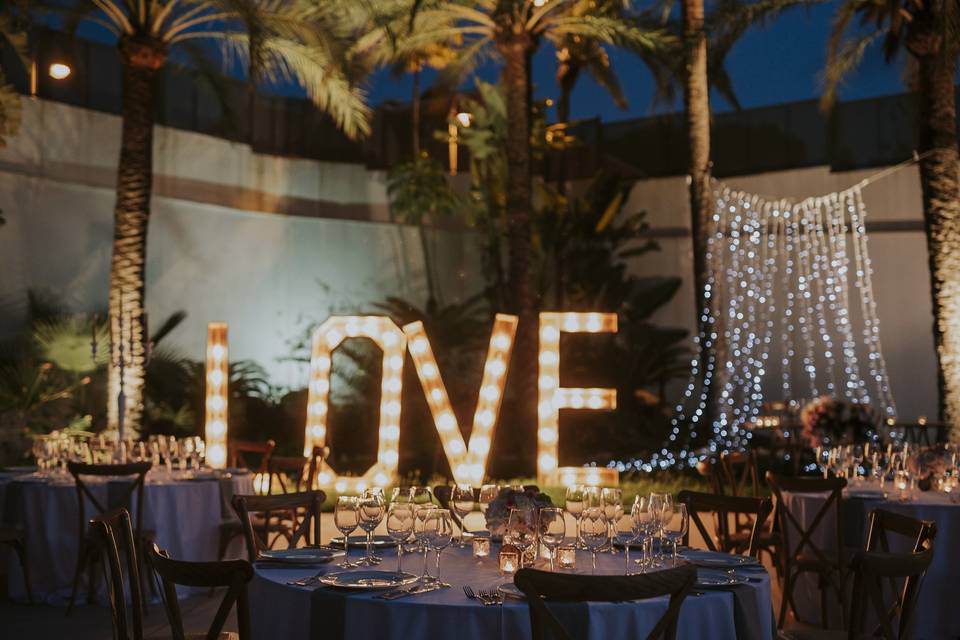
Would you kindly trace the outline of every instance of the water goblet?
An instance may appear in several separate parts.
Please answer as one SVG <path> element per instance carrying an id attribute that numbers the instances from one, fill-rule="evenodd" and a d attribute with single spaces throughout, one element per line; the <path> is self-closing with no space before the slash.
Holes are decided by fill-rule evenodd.
<path id="1" fill-rule="evenodd" d="M 427 541 L 427 532 L 425 524 L 430 512 L 436 508 L 432 505 L 415 505 L 414 536 L 416 541 L 423 553 L 423 570 L 419 580 L 424 583 L 431 582 L 435 579 L 429 574 L 428 567 L 428 557 L 429 547 Z"/>
<path id="2" fill-rule="evenodd" d="M 678 543 L 688 534 L 689 522 L 687 505 L 681 503 L 674 506 L 674 509 L 678 517 L 665 523 L 663 531 L 666 538 L 672 543 L 673 557 L 673 565 L 676 565 L 677 559 Z"/>
<path id="3" fill-rule="evenodd" d="M 618 488 L 603 488 L 601 492 L 601 501 L 603 505 L 605 516 L 610 524 L 609 545 L 609 550 L 611 555 L 615 555 L 617 552 L 613 543 L 613 525 L 623 513 L 622 498 L 622 491 Z"/>
<path id="4" fill-rule="evenodd" d="M 519 548 L 521 552 L 520 566 L 523 567 L 523 560 L 525 553 L 535 542 L 537 537 L 536 521 L 536 514 L 531 506 L 527 508 L 511 508 L 506 527 L 505 536 L 509 536 L 510 543 Z"/>
<path id="5" fill-rule="evenodd" d="M 613 528 L 616 539 L 624 548 L 625 562 L 625 566 L 624 575 L 630 575 L 630 547 L 638 538 L 641 532 L 640 527 L 632 513 L 628 514 L 624 514 L 622 508 L 619 515 L 613 523 Z"/>
<path id="6" fill-rule="evenodd" d="M 596 563 L 597 553 L 608 541 L 608 533 L 609 535 L 608 523 L 604 511 L 602 507 L 591 506 L 586 508 L 583 513 L 581 528 L 581 535 L 586 546 L 592 555 L 592 572 L 596 573 Z"/>
<path id="7" fill-rule="evenodd" d="M 547 548 L 549 552 L 550 568 L 551 572 L 555 570 L 555 563 L 554 559 L 557 553 L 557 549 L 563 544 L 566 534 L 566 526 L 563 510 L 553 507 L 546 507 L 539 510 L 538 523 L 538 530 L 539 540 L 542 545 Z"/>
<path id="8" fill-rule="evenodd" d="M 566 491 L 565 498 L 565 507 L 568 513 L 574 518 L 576 527 L 575 548 L 586 548 L 581 539 L 580 532 L 581 518 L 583 511 L 585 498 L 583 485 L 578 484 L 569 486 Z"/>
<path id="9" fill-rule="evenodd" d="M 456 547 L 464 547 L 464 535 L 467 533 L 466 528 L 466 517 L 473 511 L 475 504 L 475 495 L 472 486 L 468 484 L 458 484 L 453 489 L 451 497 L 451 505 L 454 511 L 460 520 L 460 528 L 458 541 Z"/>
<path id="10" fill-rule="evenodd" d="M 335 505 L 334 518 L 334 523 L 337 529 L 342 533 L 344 540 L 344 548 L 345 552 L 349 552 L 349 537 L 359 526 L 359 502 L 357 498 L 352 496 L 339 496 Z M 337 565 L 341 568 L 350 568 L 354 566 L 354 563 L 348 561 L 346 558 Z"/>
<path id="11" fill-rule="evenodd" d="M 408 502 L 395 502 L 390 503 L 386 517 L 386 526 L 388 534 L 397 544 L 397 575 L 402 574 L 402 563 L 403 545 L 410 537 L 413 531 L 415 514 L 413 504 Z"/>
<path id="12" fill-rule="evenodd" d="M 441 578 L 440 567 L 441 555 L 444 549 L 451 544 L 453 533 L 453 519 L 449 510 L 436 508 L 429 511 L 423 523 L 424 538 L 428 547 L 436 553 L 436 574 L 433 579 L 441 586 L 448 587 L 449 585 L 443 582 Z"/>
<path id="13" fill-rule="evenodd" d="M 651 509 L 649 497 L 637 495 L 631 509 L 631 515 L 635 522 L 638 530 L 638 537 L 641 542 L 641 558 L 637 561 L 640 566 L 642 572 L 646 568 L 652 555 L 652 538 L 656 525 L 656 518 L 653 509 Z"/>
<path id="14" fill-rule="evenodd" d="M 486 484 L 481 486 L 478 498 L 479 506 L 481 513 L 485 516 L 487 508 L 492 501 L 496 499 L 499 494 L 500 489 L 498 485 L 494 484 Z"/>
<path id="15" fill-rule="evenodd" d="M 364 558 L 358 563 L 362 566 L 374 566 L 380 564 L 381 558 L 373 554 L 373 532 L 384 518 L 386 509 L 382 491 L 375 489 L 368 489 L 359 497 L 359 524 L 366 534 L 366 553 Z"/>

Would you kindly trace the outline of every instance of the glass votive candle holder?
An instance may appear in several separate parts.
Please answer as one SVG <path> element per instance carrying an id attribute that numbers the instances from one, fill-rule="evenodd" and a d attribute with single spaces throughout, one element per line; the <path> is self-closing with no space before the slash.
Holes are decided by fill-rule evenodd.
<path id="1" fill-rule="evenodd" d="M 485 537 L 475 537 L 472 541 L 472 550 L 474 558 L 482 558 L 490 556 L 490 539 Z"/>
<path id="2" fill-rule="evenodd" d="M 510 576 L 516 573 L 520 567 L 520 553 L 518 549 L 510 545 L 504 545 L 498 555 L 499 574 L 506 576 Z"/>
<path id="3" fill-rule="evenodd" d="M 576 549 L 572 546 L 562 546 L 557 549 L 556 565 L 561 569 L 575 569 L 576 565 Z"/>

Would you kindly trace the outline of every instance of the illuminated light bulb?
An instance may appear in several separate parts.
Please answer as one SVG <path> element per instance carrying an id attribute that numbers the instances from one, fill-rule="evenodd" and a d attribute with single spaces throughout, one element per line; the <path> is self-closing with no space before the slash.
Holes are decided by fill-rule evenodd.
<path id="1" fill-rule="evenodd" d="M 557 464 L 556 457 L 551 454 L 545 453 L 538 456 L 538 465 L 539 469 L 547 471 L 551 471 L 556 468 Z"/>
<path id="2" fill-rule="evenodd" d="M 548 375 L 541 375 L 538 382 L 541 389 L 548 389 L 553 388 L 557 386 L 557 381 L 555 377 Z"/>
<path id="3" fill-rule="evenodd" d="M 539 361 L 541 365 L 555 365 L 558 361 L 558 355 L 556 351 L 542 351 L 539 356 Z"/>
<path id="4" fill-rule="evenodd" d="M 219 387 L 222 383 L 224 378 L 223 373 L 218 369 L 214 369 L 209 375 L 209 380 L 212 386 Z"/>
<path id="5" fill-rule="evenodd" d="M 331 359 L 327 356 L 321 356 L 313 359 L 312 363 L 314 370 L 321 371 L 326 371 L 330 369 L 331 365 Z"/>
<path id="6" fill-rule="evenodd" d="M 546 443 L 552 443 L 557 441 L 558 433 L 556 428 L 548 427 L 543 427 L 538 430 L 538 436 L 540 441 Z"/>
<path id="7" fill-rule="evenodd" d="M 328 407 L 326 402 L 320 401 L 316 401 L 310 404 L 310 415 L 317 416 L 326 416 Z"/>
<path id="8" fill-rule="evenodd" d="M 357 492 L 361 492 L 365 491 L 368 487 L 368 483 L 366 481 L 360 480 L 355 483 L 355 487 Z"/>
<path id="9" fill-rule="evenodd" d="M 389 368 L 394 371 L 399 371 L 403 366 L 403 357 L 399 356 L 394 356 L 389 359 Z"/>
<path id="10" fill-rule="evenodd" d="M 568 403 L 570 408 L 579 409 L 583 408 L 584 404 L 584 399 L 581 393 L 577 393 L 570 394 Z"/>
<path id="11" fill-rule="evenodd" d="M 400 429 L 398 425 L 390 425 L 383 428 L 382 433 L 382 437 L 386 440 L 391 441 L 395 441 L 399 440 L 400 433 Z"/>
<path id="12" fill-rule="evenodd" d="M 461 463 L 456 466 L 454 475 L 457 477 L 466 477 L 470 475 L 470 467 L 465 463 Z"/>
<path id="13" fill-rule="evenodd" d="M 480 484 L 483 479 L 484 472 L 482 464 L 477 463 L 469 465 L 467 472 L 471 480 L 476 484 Z"/>
<path id="14" fill-rule="evenodd" d="M 311 436 L 317 440 L 322 441 L 325 436 L 325 428 L 320 425 L 313 425 L 310 430 Z"/>
<path id="15" fill-rule="evenodd" d="M 560 333 L 558 329 L 554 326 L 546 325 L 541 330 L 541 337 L 544 341 L 549 342 L 555 342 L 559 341 Z"/>
<path id="16" fill-rule="evenodd" d="M 344 338 L 343 334 L 339 331 L 334 330 L 329 332 L 326 337 L 326 341 L 328 345 L 332 348 L 338 346 L 342 342 Z"/>
<path id="17" fill-rule="evenodd" d="M 402 388 L 402 383 L 400 377 L 390 377 L 385 380 L 384 387 L 386 390 L 394 394 L 398 394 Z"/>
<path id="18" fill-rule="evenodd" d="M 592 409 L 600 409 L 604 407 L 604 402 L 601 397 L 592 395 L 588 398 L 587 402 L 587 406 Z"/>
<path id="19" fill-rule="evenodd" d="M 223 395 L 212 395 L 208 400 L 208 404 L 209 408 L 215 411 L 219 411 L 224 409 L 225 405 L 225 401 Z"/>
<path id="20" fill-rule="evenodd" d="M 430 397 L 437 403 L 442 402 L 444 396 L 442 391 L 437 388 L 433 388 L 430 393 Z"/>
<path id="21" fill-rule="evenodd" d="M 374 481 L 376 485 L 382 487 L 388 484 L 389 480 L 388 476 L 384 472 L 379 472 L 374 475 Z"/>
<path id="22" fill-rule="evenodd" d="M 311 390 L 319 394 L 324 394 L 329 390 L 330 386 L 329 379 L 325 377 L 314 379 L 310 384 Z"/>
<path id="23" fill-rule="evenodd" d="M 489 452 L 490 446 L 490 439 L 483 436 L 473 436 L 470 443 L 471 449 L 481 456 L 485 456 Z"/>
<path id="24" fill-rule="evenodd" d="M 450 439 L 447 443 L 449 451 L 455 455 L 459 455 L 465 452 L 465 447 L 461 439 Z"/>
<path id="25" fill-rule="evenodd" d="M 579 332 L 581 327 L 579 315 L 575 313 L 568 313 L 563 316 L 562 326 L 564 332 L 572 333 Z"/>
<path id="26" fill-rule="evenodd" d="M 493 425 L 494 421 L 494 415 L 492 411 L 488 410 L 478 411 L 475 417 L 475 421 L 477 425 L 484 428 L 488 428 Z"/>
<path id="27" fill-rule="evenodd" d="M 355 320 L 351 320 L 347 322 L 345 328 L 345 332 L 348 337 L 354 337 L 360 334 L 360 328 L 359 323 Z"/>
<path id="28" fill-rule="evenodd" d="M 585 331 L 594 333 L 601 331 L 602 327 L 602 323 L 599 314 L 593 313 L 589 313 L 585 325 Z"/>
<path id="29" fill-rule="evenodd" d="M 389 450 L 384 452 L 383 451 L 382 460 L 385 464 L 392 466 L 397 464 L 398 460 L 398 452 L 395 450 Z M 385 481 L 378 481 L 376 482 L 381 483 Z"/>
<path id="30" fill-rule="evenodd" d="M 445 432 L 454 430 L 457 426 L 456 418 L 451 412 L 444 412 L 437 418 L 437 426 L 440 430 Z"/>
<path id="31" fill-rule="evenodd" d="M 498 333 L 493 336 L 492 340 L 492 344 L 496 349 L 501 350 L 505 350 L 510 347 L 511 342 L 510 337 L 506 334 L 502 333 Z"/>
<path id="32" fill-rule="evenodd" d="M 425 378 L 434 378 L 438 375 L 438 371 L 437 367 L 430 363 L 425 363 L 422 367 L 422 373 Z"/>
<path id="33" fill-rule="evenodd" d="M 226 464 L 226 450 L 223 444 L 215 444 L 206 447 L 205 452 L 205 459 L 208 465 L 213 468 L 223 468 Z"/>
<path id="34" fill-rule="evenodd" d="M 393 400 L 388 402 L 385 407 L 387 415 L 395 417 L 400 415 L 402 407 L 400 401 Z"/>
<path id="35" fill-rule="evenodd" d="M 339 480 L 334 483 L 335 489 L 338 493 L 344 493 L 347 489 L 348 484 L 346 480 Z"/>
<path id="36" fill-rule="evenodd" d="M 218 438 L 226 434 L 226 424 L 221 420 L 214 420 L 207 425 L 207 434 L 208 440 L 211 436 Z"/>
<path id="37" fill-rule="evenodd" d="M 381 341 L 384 347 L 391 347 L 397 344 L 398 340 L 397 336 L 394 332 L 390 331 L 386 331 L 381 334 Z"/>
<path id="38" fill-rule="evenodd" d="M 410 345 L 410 350 L 412 354 L 418 355 L 426 353 L 429 345 L 427 339 L 421 336 L 413 340 Z"/>
<path id="39" fill-rule="evenodd" d="M 495 402 L 500 396 L 500 392 L 499 388 L 495 385 L 484 385 L 481 390 L 481 397 L 485 400 L 489 402 Z"/>
<path id="40" fill-rule="evenodd" d="M 491 375 L 498 377 L 502 376 L 506 370 L 506 366 L 505 362 L 501 359 L 497 358 L 489 362 L 487 368 Z"/>
<path id="41" fill-rule="evenodd" d="M 318 483 L 322 486 L 328 486 L 331 481 L 331 475 L 326 472 L 320 472 L 317 477 Z"/>
<path id="42" fill-rule="evenodd" d="M 588 484 L 591 485 L 596 486 L 600 484 L 600 478 L 598 472 L 592 471 L 587 473 L 586 479 Z"/>
<path id="43" fill-rule="evenodd" d="M 56 62 L 49 65 L 48 72 L 49 76 L 55 80 L 61 80 L 65 79 L 71 75 L 72 71 L 71 67 L 67 64 L 60 62 Z"/>
<path id="44" fill-rule="evenodd" d="M 538 408 L 538 413 L 541 418 L 545 418 L 551 416 L 555 412 L 555 408 L 553 400 L 548 400 L 539 403 Z"/>
<path id="45" fill-rule="evenodd" d="M 220 344 L 217 344 L 212 347 L 211 351 L 212 357 L 216 360 L 222 360 L 226 354 L 226 350 L 224 346 Z"/>

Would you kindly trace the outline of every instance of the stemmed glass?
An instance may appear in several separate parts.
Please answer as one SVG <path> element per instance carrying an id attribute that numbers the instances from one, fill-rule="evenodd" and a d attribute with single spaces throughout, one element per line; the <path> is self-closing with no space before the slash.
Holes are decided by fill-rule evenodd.
<path id="1" fill-rule="evenodd" d="M 678 518 L 674 521 L 673 517 L 663 524 L 663 532 L 666 538 L 672 543 L 673 559 L 673 564 L 675 567 L 677 559 L 678 543 L 688 533 L 689 523 L 687 505 L 681 503 L 674 506 Z"/>
<path id="2" fill-rule="evenodd" d="M 412 495 L 413 487 L 402 487 L 398 486 L 393 488 L 391 494 L 391 504 L 396 503 L 413 503 Z"/>
<path id="3" fill-rule="evenodd" d="M 576 535 L 575 544 L 576 548 L 586 548 L 580 536 L 581 517 L 584 507 L 584 486 L 579 484 L 569 486 L 566 491 L 565 498 L 565 507 L 568 513 L 574 518 L 576 525 Z"/>
<path id="4" fill-rule="evenodd" d="M 442 551 L 451 543 L 453 534 L 453 521 L 450 511 L 446 509 L 431 509 L 427 514 L 423 524 L 423 535 L 428 547 L 436 552 L 436 575 L 433 579 L 441 586 L 450 586 L 441 580 L 440 563 Z"/>
<path id="5" fill-rule="evenodd" d="M 334 513 L 334 523 L 336 527 L 343 535 L 345 552 L 349 552 L 349 536 L 359 527 L 359 501 L 356 497 L 350 496 L 339 496 L 336 503 Z M 345 556 L 343 560 L 337 566 L 341 568 L 350 568 L 356 565 L 352 562 L 348 561 Z"/>
<path id="6" fill-rule="evenodd" d="M 663 530 L 666 522 L 672 519 L 673 513 L 672 495 L 665 493 L 650 493 L 650 508 L 654 514 L 656 531 L 657 537 L 659 542 L 658 547 L 659 555 L 662 559 L 663 553 L 663 544 L 664 537 Z M 651 545 L 651 555 L 653 555 L 652 543 Z"/>
<path id="7" fill-rule="evenodd" d="M 423 553 L 423 570 L 419 580 L 424 583 L 434 581 L 433 577 L 429 575 L 428 568 L 428 556 L 429 548 L 427 540 L 427 536 L 426 521 L 430 514 L 435 508 L 431 505 L 415 505 L 414 532 L 415 539 Z"/>
<path id="8" fill-rule="evenodd" d="M 619 515 L 613 524 L 614 533 L 618 542 L 624 547 L 625 563 L 625 571 L 624 575 L 630 575 L 630 547 L 637 539 L 641 532 L 640 527 L 636 520 L 632 514 L 624 514 L 621 507 Z"/>
<path id="9" fill-rule="evenodd" d="M 429 487 L 423 486 L 414 486 L 410 488 L 410 498 L 413 503 L 418 506 L 432 506 L 432 493 Z"/>
<path id="10" fill-rule="evenodd" d="M 656 518 L 654 512 L 650 506 L 650 501 L 649 497 L 641 496 L 637 495 L 631 509 L 631 515 L 635 522 L 638 530 L 638 537 L 641 542 L 641 558 L 637 561 L 642 570 L 646 567 L 649 558 L 648 553 L 648 545 L 650 548 L 650 555 L 652 555 L 652 538 L 656 525 Z"/>
<path id="11" fill-rule="evenodd" d="M 519 548 L 521 553 L 520 566 L 523 567 L 523 557 L 525 553 L 534 543 L 537 537 L 537 533 L 535 521 L 536 515 L 532 508 L 511 508 L 508 518 L 505 533 L 509 537 L 512 544 Z"/>
<path id="12" fill-rule="evenodd" d="M 490 503 L 499 495 L 499 486 L 495 484 L 486 484 L 481 486 L 479 493 L 479 508 L 484 517 L 488 508 Z"/>
<path id="13" fill-rule="evenodd" d="M 460 528 L 458 540 L 456 546 L 461 547 L 465 546 L 464 537 L 466 530 L 466 517 L 473 511 L 475 504 L 475 498 L 472 486 L 468 484 L 458 484 L 453 489 L 451 497 L 451 505 L 454 511 L 460 520 Z"/>
<path id="14" fill-rule="evenodd" d="M 615 555 L 617 552 L 613 543 L 613 527 L 623 513 L 622 498 L 622 491 L 618 488 L 603 488 L 601 494 L 601 500 L 603 505 L 605 516 L 612 529 L 609 534 L 609 550 L 611 555 Z"/>
<path id="15" fill-rule="evenodd" d="M 381 558 L 373 554 L 373 532 L 385 517 L 385 506 L 382 491 L 371 489 L 363 492 L 359 500 L 360 528 L 366 532 L 366 556 L 357 563 L 361 566 L 374 566 L 380 564 Z"/>
<path id="16" fill-rule="evenodd" d="M 388 508 L 386 519 L 386 526 L 388 534 L 397 544 L 397 574 L 403 574 L 402 565 L 403 543 L 409 539 L 413 531 L 415 515 L 413 504 L 409 502 L 395 501 Z"/>
<path id="17" fill-rule="evenodd" d="M 609 533 L 608 524 L 603 507 L 592 506 L 584 509 L 581 527 L 581 535 L 586 546 L 592 555 L 592 569 L 594 574 L 596 571 L 596 561 L 597 553 L 608 541 L 608 537 Z"/>
<path id="18" fill-rule="evenodd" d="M 550 551 L 550 572 L 555 570 L 554 566 L 557 549 L 562 545 L 566 535 L 566 528 L 563 510 L 555 507 L 546 507 L 539 510 L 538 526 L 539 542 Z"/>

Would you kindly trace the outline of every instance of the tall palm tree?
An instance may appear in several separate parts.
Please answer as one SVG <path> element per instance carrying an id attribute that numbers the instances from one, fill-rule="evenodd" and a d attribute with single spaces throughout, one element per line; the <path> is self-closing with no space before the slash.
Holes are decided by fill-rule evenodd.
<path id="1" fill-rule="evenodd" d="M 195 41 L 219 41 L 226 58 L 245 60 L 252 79 L 299 83 L 318 107 L 330 114 L 349 137 L 368 133 L 369 110 L 362 91 L 352 84 L 346 72 L 346 54 L 357 13 L 347 0 L 330 2 L 249 0 L 83 0 L 74 5 L 71 21 L 95 23 L 109 30 L 117 38 L 123 70 L 122 136 L 117 181 L 109 302 L 112 361 L 124 361 L 122 382 L 119 366 L 110 366 L 109 378 L 108 424 L 113 427 L 119 423 L 118 398 L 121 388 L 126 399 L 123 420 L 133 431 L 140 427 L 147 346 L 144 309 L 146 248 L 152 181 L 152 146 L 158 75 L 176 48 Z M 62 5 L 50 2 L 54 9 Z"/>
<path id="2" fill-rule="evenodd" d="M 456 72 L 471 69 L 482 59 L 493 55 L 502 61 L 502 82 L 505 89 L 509 119 L 507 155 L 508 165 L 507 203 L 508 271 L 512 308 L 521 318 L 521 326 L 533 324 L 538 306 L 531 268 L 532 256 L 531 200 L 532 184 L 530 143 L 531 59 L 543 38 L 554 41 L 573 36 L 610 45 L 627 45 L 636 49 L 656 49 L 665 37 L 659 30 L 646 30 L 620 18 L 594 13 L 595 0 L 454 0 L 428 6 L 416 12 L 415 26 L 400 45 L 401 49 L 418 49 L 431 42 L 450 42 L 454 35 L 458 41 L 459 57 L 451 66 Z"/>
<path id="3" fill-rule="evenodd" d="M 960 4 L 955 0 L 844 0 L 838 8 L 828 51 L 823 106 L 830 107 L 835 101 L 838 88 L 843 78 L 859 64 L 872 45 L 881 40 L 884 56 L 889 63 L 904 51 L 909 57 L 909 80 L 916 97 L 917 142 L 934 319 L 933 328 L 938 365 L 939 407 L 941 418 L 951 426 L 951 440 L 960 440 L 960 225 L 960 198 L 955 77 L 960 47 Z M 857 17 L 860 23 L 857 29 L 850 28 Z"/>

